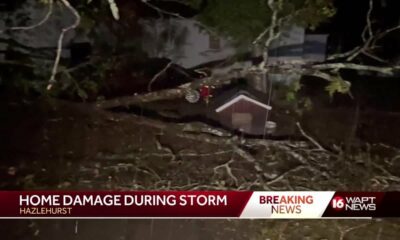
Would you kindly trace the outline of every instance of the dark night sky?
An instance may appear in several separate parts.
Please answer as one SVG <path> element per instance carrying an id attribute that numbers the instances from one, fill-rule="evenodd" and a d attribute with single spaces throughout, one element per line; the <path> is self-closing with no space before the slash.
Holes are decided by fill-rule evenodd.
<path id="1" fill-rule="evenodd" d="M 330 42 L 334 47 L 341 42 L 344 51 L 350 50 L 356 46 L 361 44 L 361 34 L 366 23 L 366 17 L 369 6 L 369 0 L 336 0 L 335 4 L 337 8 L 337 14 L 327 23 L 322 25 L 317 31 L 325 32 L 330 34 Z M 400 0 L 374 0 L 374 10 L 372 16 L 374 20 L 373 27 L 376 30 L 389 28 L 399 24 L 400 10 Z M 400 48 L 399 44 L 391 43 L 394 41 L 392 36 L 390 36 L 385 44 L 389 48 L 391 52 L 399 52 Z"/>

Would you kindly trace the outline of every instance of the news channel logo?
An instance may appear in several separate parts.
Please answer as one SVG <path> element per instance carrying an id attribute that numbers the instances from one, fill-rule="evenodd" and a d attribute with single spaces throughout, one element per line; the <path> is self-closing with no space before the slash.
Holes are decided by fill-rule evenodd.
<path id="1" fill-rule="evenodd" d="M 336 196 L 331 200 L 330 204 L 332 208 L 336 211 L 376 211 L 376 197 L 374 196 L 348 196 L 344 197 L 340 196 Z"/>

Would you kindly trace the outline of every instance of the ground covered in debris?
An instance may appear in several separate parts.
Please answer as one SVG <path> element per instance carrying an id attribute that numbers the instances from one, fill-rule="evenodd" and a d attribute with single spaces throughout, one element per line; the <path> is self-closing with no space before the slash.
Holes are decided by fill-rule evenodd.
<path id="1" fill-rule="evenodd" d="M 23 102 L 17 101 L 1 105 L 0 123 L 1 159 L 0 172 L 2 189 L 93 189 L 132 190 L 147 189 L 195 190 L 208 189 L 272 190 L 344 190 L 383 191 L 398 190 L 400 181 L 400 154 L 398 149 L 382 143 L 366 144 L 348 153 L 337 148 L 327 149 L 316 142 L 303 129 L 304 140 L 283 139 L 277 140 L 241 138 L 223 130 L 211 128 L 203 123 L 167 123 L 142 115 L 105 111 L 88 104 L 43 99 Z M 354 221 L 224 221 L 185 220 L 129 221 L 34 221 L 4 221 L 2 227 L 12 224 L 12 230 L 5 239 L 30 239 L 34 236 L 44 239 L 63 233 L 64 239 L 124 239 L 139 238 L 156 239 L 166 235 L 170 239 L 208 239 L 300 239 L 331 239 L 394 239 L 399 231 L 399 222 L 392 220 Z"/>

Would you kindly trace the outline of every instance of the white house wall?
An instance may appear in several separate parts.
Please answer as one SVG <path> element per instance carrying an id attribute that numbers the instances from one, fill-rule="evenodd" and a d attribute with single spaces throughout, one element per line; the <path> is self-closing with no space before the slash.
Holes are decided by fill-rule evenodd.
<path id="1" fill-rule="evenodd" d="M 227 40 L 220 38 L 220 49 L 216 50 L 210 49 L 209 40 L 210 36 L 209 33 L 201 29 L 195 20 L 187 19 L 166 19 L 162 20 L 148 20 L 142 21 L 142 23 L 149 34 L 143 41 L 144 50 L 149 53 L 153 57 L 165 57 L 170 58 L 175 62 L 187 68 L 193 67 L 208 62 L 223 59 L 235 54 L 235 49 L 231 46 Z M 186 31 L 184 42 L 181 46 L 173 46 L 173 42 L 174 35 L 171 35 L 169 40 L 165 44 L 163 49 L 159 49 L 155 52 L 157 48 L 157 40 L 160 36 L 160 32 L 172 25 L 178 29 L 176 32 Z"/>
<path id="2" fill-rule="evenodd" d="M 282 62 L 292 62 L 290 63 L 299 62 L 303 62 L 303 46 L 305 39 L 305 29 L 302 27 L 294 26 L 290 26 L 283 30 L 280 36 L 275 40 L 271 44 L 269 55 L 268 64 L 278 64 Z M 289 47 L 292 47 L 295 52 L 291 55 L 288 55 L 284 52 L 287 52 Z"/>
<path id="3" fill-rule="evenodd" d="M 271 49 L 273 49 L 279 47 L 290 45 L 300 45 L 304 43 L 305 39 L 305 30 L 303 27 L 295 26 L 291 26 L 284 29 L 279 37 L 271 43 Z"/>
<path id="4" fill-rule="evenodd" d="M 328 35 L 324 34 L 309 34 L 305 36 L 304 53 L 304 57 L 305 61 L 310 62 L 321 62 L 325 60 L 326 58 L 326 51 L 327 41 Z"/>

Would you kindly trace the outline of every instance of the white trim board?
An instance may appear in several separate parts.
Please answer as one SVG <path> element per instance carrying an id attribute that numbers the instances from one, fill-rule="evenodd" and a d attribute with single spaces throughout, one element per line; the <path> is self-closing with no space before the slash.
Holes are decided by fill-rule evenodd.
<path id="1" fill-rule="evenodd" d="M 253 99 L 242 94 L 238 96 L 227 102 L 216 109 L 216 112 L 220 112 L 237 102 L 241 100 L 244 100 L 252 103 L 264 108 L 268 110 L 271 110 L 272 108 L 271 106 L 267 105 Z"/>

